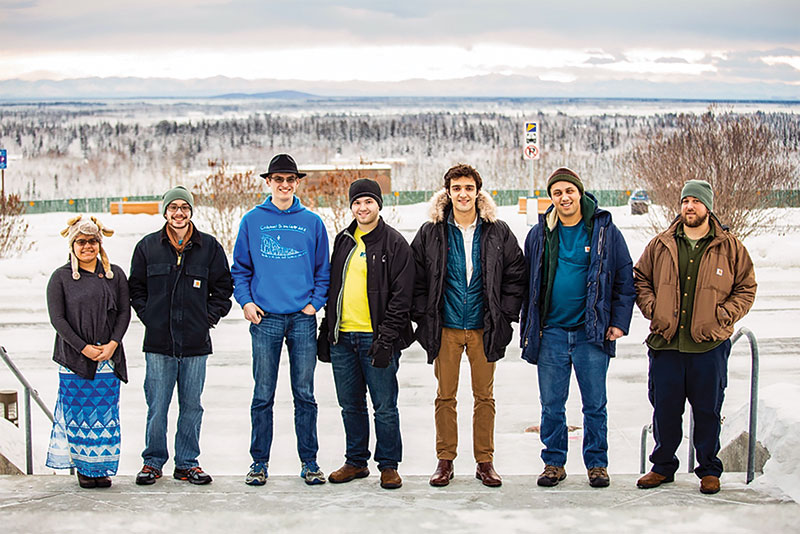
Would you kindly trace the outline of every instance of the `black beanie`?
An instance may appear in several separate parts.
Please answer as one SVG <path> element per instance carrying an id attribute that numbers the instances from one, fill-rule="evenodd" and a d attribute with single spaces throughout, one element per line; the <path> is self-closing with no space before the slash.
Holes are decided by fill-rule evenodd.
<path id="1" fill-rule="evenodd" d="M 354 181 L 350 186 L 349 191 L 349 201 L 351 206 L 356 199 L 363 196 L 367 196 L 373 198 L 379 204 L 379 211 L 383 206 L 383 202 L 380 185 L 376 181 L 365 178 Z"/>

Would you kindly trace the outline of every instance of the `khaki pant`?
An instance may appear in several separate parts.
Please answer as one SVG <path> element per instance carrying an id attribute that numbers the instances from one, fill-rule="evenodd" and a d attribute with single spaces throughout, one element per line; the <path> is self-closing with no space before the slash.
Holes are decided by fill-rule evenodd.
<path id="1" fill-rule="evenodd" d="M 438 384 L 435 408 L 437 459 L 454 460 L 457 454 L 458 438 L 456 400 L 458 388 L 461 357 L 465 349 L 470 364 L 473 399 L 473 451 L 476 462 L 493 462 L 494 440 L 495 402 L 493 396 L 493 386 L 495 363 L 487 361 L 483 346 L 483 329 L 467 330 L 443 328 L 439 353 L 434 362 L 434 371 Z"/>

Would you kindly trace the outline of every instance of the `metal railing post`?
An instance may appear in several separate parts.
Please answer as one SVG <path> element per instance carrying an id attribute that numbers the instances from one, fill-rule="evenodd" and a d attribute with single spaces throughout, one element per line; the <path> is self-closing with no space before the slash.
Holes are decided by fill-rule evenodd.
<path id="1" fill-rule="evenodd" d="M 10 358 L 5 348 L 0 345 L 0 357 L 5 363 L 23 387 L 24 391 L 25 421 L 26 457 L 26 471 L 28 475 L 33 474 L 32 433 L 31 402 L 32 398 L 52 423 L 54 421 L 54 417 L 52 413 L 42 400 L 36 391 L 22 374 Z M 74 469 L 70 469 L 71 474 Z"/>
<path id="2" fill-rule="evenodd" d="M 652 425 L 648 424 L 643 426 L 641 433 L 640 444 L 640 473 L 643 474 L 646 472 L 646 460 L 647 438 L 648 434 L 652 431 Z"/>

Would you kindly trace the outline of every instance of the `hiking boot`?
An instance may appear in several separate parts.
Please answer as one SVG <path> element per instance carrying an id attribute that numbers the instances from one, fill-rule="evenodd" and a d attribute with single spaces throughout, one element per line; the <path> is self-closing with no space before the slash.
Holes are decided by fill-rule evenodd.
<path id="1" fill-rule="evenodd" d="M 196 485 L 203 485 L 212 482 L 212 477 L 206 473 L 198 466 L 194 466 L 186 469 L 175 468 L 173 475 L 174 478 L 178 480 L 184 480 Z"/>
<path id="2" fill-rule="evenodd" d="M 246 475 L 245 484 L 253 486 L 261 486 L 265 485 L 268 477 L 268 463 L 260 462 L 253 462 L 250 467 L 250 472 Z"/>
<path id="3" fill-rule="evenodd" d="M 453 461 L 451 460 L 439 459 L 435 472 L 432 475 L 429 480 L 429 485 L 436 487 L 443 487 L 449 484 L 450 480 L 454 478 Z"/>
<path id="4" fill-rule="evenodd" d="M 669 483 L 674 481 L 674 475 L 667 476 L 651 471 L 637 480 L 637 487 L 644 489 L 648 489 L 657 487 L 664 483 Z"/>
<path id="5" fill-rule="evenodd" d="M 712 475 L 707 475 L 701 478 L 700 488 L 700 492 L 704 494 L 717 494 L 720 490 L 720 482 L 719 477 Z"/>
<path id="6" fill-rule="evenodd" d="M 135 481 L 136 485 L 151 485 L 155 483 L 157 479 L 161 478 L 162 474 L 162 470 L 148 465 L 144 465 L 140 472 L 137 475 Z"/>
<path id="7" fill-rule="evenodd" d="M 358 467 L 351 464 L 345 463 L 341 468 L 331 473 L 327 480 L 333 483 L 345 483 L 357 478 L 363 478 L 369 476 L 369 470 L 367 466 L 362 467 Z"/>
<path id="8" fill-rule="evenodd" d="M 483 485 L 490 487 L 498 487 L 502 485 L 502 480 L 498 473 L 495 470 L 492 462 L 478 462 L 476 469 L 476 478 L 482 481 Z"/>
<path id="9" fill-rule="evenodd" d="M 396 489 L 402 487 L 402 480 L 397 470 L 392 468 L 388 468 L 381 470 L 381 479 L 380 486 L 385 489 Z"/>
<path id="10" fill-rule="evenodd" d="M 555 466 L 547 464 L 544 470 L 537 480 L 537 485 L 545 487 L 552 487 L 558 485 L 559 482 L 565 479 L 567 475 L 563 466 Z"/>
<path id="11" fill-rule="evenodd" d="M 589 483 L 591 487 L 599 488 L 608 487 L 610 484 L 610 478 L 607 471 L 606 467 L 595 467 L 588 469 L 587 474 L 588 472 Z"/>
<path id="12" fill-rule="evenodd" d="M 306 484 L 311 485 L 317 485 L 326 483 L 326 479 L 316 461 L 303 462 L 300 474 L 300 477 L 304 479 Z"/>

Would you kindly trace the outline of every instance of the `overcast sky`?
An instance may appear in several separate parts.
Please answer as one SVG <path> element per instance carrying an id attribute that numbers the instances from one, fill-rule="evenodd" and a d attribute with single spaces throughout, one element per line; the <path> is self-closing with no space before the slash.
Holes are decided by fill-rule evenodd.
<path id="1" fill-rule="evenodd" d="M 288 1 L 254 0 L 0 0 L 0 80 L 17 79 L 30 80 L 128 76 L 188 79 L 221 76 L 255 79 L 395 82 L 403 80 L 451 80 L 489 75 L 521 77 L 568 86 L 626 82 L 760 87 L 800 98 L 800 1 L 741 0 L 599 1 L 434 0 Z"/>

